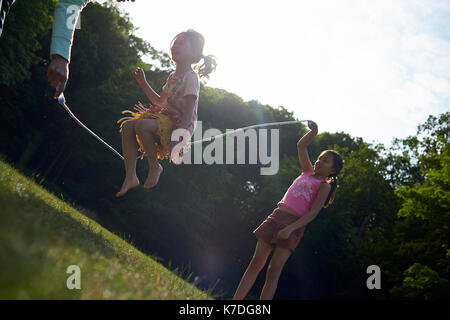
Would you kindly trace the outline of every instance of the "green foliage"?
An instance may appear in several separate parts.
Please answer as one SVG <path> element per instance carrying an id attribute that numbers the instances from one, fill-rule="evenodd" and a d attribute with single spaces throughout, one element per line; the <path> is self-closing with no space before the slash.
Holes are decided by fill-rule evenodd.
<path id="1" fill-rule="evenodd" d="M 450 281 L 440 277 L 438 273 L 430 268 L 419 263 L 415 263 L 404 272 L 404 278 L 401 287 L 394 287 L 391 292 L 396 298 L 411 299 L 421 299 L 425 300 L 442 299 L 450 299 Z"/>
<path id="2" fill-rule="evenodd" d="M 448 249 L 450 242 L 449 232 L 450 216 L 450 146 L 448 140 L 449 129 L 448 124 L 449 113 L 444 113 L 437 118 L 431 115 L 426 123 L 418 127 L 418 138 L 408 137 L 403 144 L 409 146 L 409 152 L 414 153 L 418 159 L 417 167 L 424 178 L 422 182 L 417 182 L 413 186 L 407 185 L 401 187 L 396 190 L 396 194 L 401 200 L 401 207 L 398 212 L 399 219 L 395 222 L 395 238 L 394 243 L 397 247 L 397 254 L 403 266 L 410 265 L 417 263 L 432 267 L 437 277 L 444 278 L 438 283 L 447 284 L 450 277 L 450 258 Z M 401 290 L 394 290 L 395 294 L 407 298 L 438 297 L 442 292 L 441 288 L 416 286 L 412 293 L 407 292 L 412 285 L 411 275 L 420 273 L 416 264 L 415 267 L 404 272 L 405 276 Z M 421 287 L 423 292 L 418 292 Z M 422 149 L 424 153 L 417 151 Z M 401 277 L 397 274 L 397 279 Z"/>
<path id="3" fill-rule="evenodd" d="M 12 85 L 30 78 L 30 66 L 48 59 L 48 55 L 43 57 L 37 53 L 42 47 L 42 43 L 48 42 L 48 35 L 51 30 L 55 0 L 45 0 L 43 1 L 17 1 L 11 9 L 5 22 L 5 27 L 0 42 L 0 85 Z"/>

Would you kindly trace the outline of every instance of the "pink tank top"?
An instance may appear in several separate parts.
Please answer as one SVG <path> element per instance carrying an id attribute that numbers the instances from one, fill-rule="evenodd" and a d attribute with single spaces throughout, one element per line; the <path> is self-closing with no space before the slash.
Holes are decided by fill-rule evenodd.
<path id="1" fill-rule="evenodd" d="M 320 183 L 326 183 L 326 181 L 316 179 L 311 177 L 315 172 L 303 172 L 300 176 L 296 178 L 287 191 L 281 201 L 279 201 L 277 205 L 283 205 L 291 209 L 301 216 L 307 213 L 311 205 L 315 199 L 317 195 Z"/>

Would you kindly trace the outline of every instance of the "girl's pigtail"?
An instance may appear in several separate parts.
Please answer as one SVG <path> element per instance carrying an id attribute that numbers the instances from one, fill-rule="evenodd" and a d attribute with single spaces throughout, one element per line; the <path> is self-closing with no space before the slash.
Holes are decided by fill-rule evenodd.
<path id="1" fill-rule="evenodd" d="M 194 49 L 195 55 L 194 61 L 191 62 L 196 64 L 194 68 L 197 72 L 200 77 L 205 77 L 209 80 L 209 75 L 216 69 L 217 63 L 215 55 L 206 55 L 208 56 L 203 55 L 203 51 L 205 40 L 202 34 L 192 29 L 188 29 L 188 30 L 179 34 L 172 40 L 171 47 L 178 36 L 182 35 L 186 35 L 189 39 L 191 43 L 192 48 Z M 202 58 L 205 61 L 199 66 L 198 64 Z"/>
<path id="2" fill-rule="evenodd" d="M 344 162 L 340 154 L 334 150 L 327 150 L 324 152 L 330 152 L 333 157 L 333 165 L 334 173 L 327 177 L 327 183 L 329 183 L 331 187 L 329 194 L 324 204 L 325 208 L 332 204 L 333 201 L 335 197 L 338 186 L 338 179 L 337 175 L 339 174 L 343 167 Z"/>
<path id="3" fill-rule="evenodd" d="M 198 69 L 198 73 L 200 77 L 205 77 L 208 79 L 209 79 L 209 75 L 214 71 L 215 71 L 217 64 L 216 57 L 212 55 L 208 55 L 208 56 L 203 55 L 202 57 L 204 61 L 204 62 Z"/>
<path id="4" fill-rule="evenodd" d="M 331 205 L 335 197 L 338 186 L 338 179 L 337 175 L 332 175 L 328 177 L 327 182 L 328 183 L 330 184 L 331 188 L 328 196 L 324 204 L 324 208 L 326 208 L 330 205 Z"/>

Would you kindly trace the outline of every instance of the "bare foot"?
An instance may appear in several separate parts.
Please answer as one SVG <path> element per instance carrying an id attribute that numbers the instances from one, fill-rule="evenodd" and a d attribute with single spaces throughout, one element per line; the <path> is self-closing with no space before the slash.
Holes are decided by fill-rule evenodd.
<path id="1" fill-rule="evenodd" d="M 155 186 L 158 183 L 159 177 L 163 170 L 162 166 L 158 163 L 157 162 L 157 166 L 151 166 L 149 169 L 149 171 L 148 176 L 144 185 L 144 188 L 151 188 Z"/>
<path id="2" fill-rule="evenodd" d="M 136 176 L 130 179 L 125 178 L 121 189 L 117 194 L 116 192 L 116 197 L 120 197 L 125 195 L 127 192 L 129 190 L 138 186 L 140 183 L 137 177 Z"/>

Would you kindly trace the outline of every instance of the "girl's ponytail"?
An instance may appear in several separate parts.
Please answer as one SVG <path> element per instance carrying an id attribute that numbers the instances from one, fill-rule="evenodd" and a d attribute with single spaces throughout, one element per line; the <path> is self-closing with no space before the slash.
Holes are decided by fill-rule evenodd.
<path id="1" fill-rule="evenodd" d="M 327 183 L 330 184 L 331 188 L 328 196 L 325 202 L 323 207 L 326 208 L 330 205 L 331 205 L 335 197 L 337 191 L 338 185 L 338 177 L 337 175 L 339 174 L 343 167 L 343 160 L 340 154 L 334 150 L 327 150 L 322 153 L 328 152 L 332 154 L 333 160 L 333 168 L 335 172 L 335 173 L 327 177 Z"/>
<path id="2" fill-rule="evenodd" d="M 323 207 L 326 208 L 330 205 L 331 205 L 335 197 L 337 191 L 338 185 L 338 179 L 337 175 L 332 175 L 327 178 L 327 183 L 330 184 L 331 188 L 328 196 L 325 202 Z"/>
<path id="3" fill-rule="evenodd" d="M 202 57 L 204 61 L 204 63 L 198 67 L 198 73 L 200 77 L 205 77 L 208 79 L 209 79 L 209 75 L 215 70 L 217 65 L 216 58 L 215 56 L 211 55 L 206 55 L 208 56 L 203 55 Z"/>

